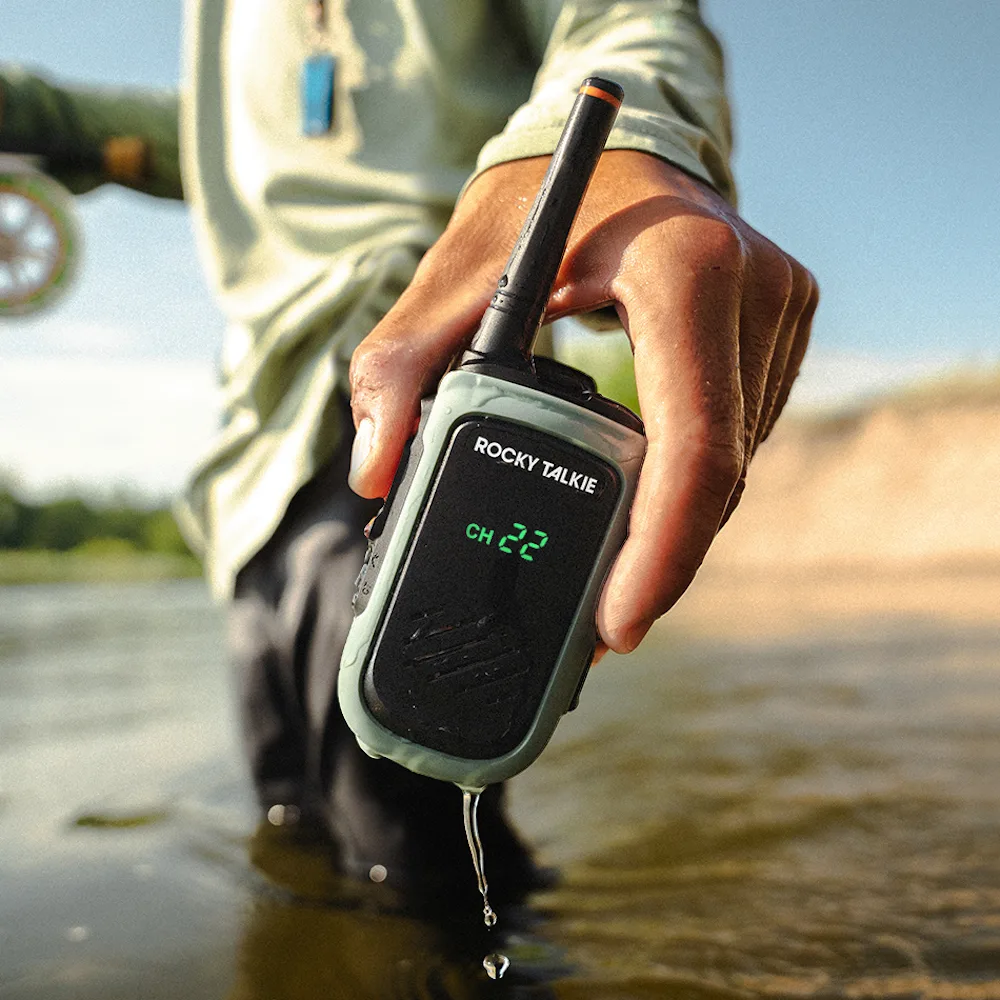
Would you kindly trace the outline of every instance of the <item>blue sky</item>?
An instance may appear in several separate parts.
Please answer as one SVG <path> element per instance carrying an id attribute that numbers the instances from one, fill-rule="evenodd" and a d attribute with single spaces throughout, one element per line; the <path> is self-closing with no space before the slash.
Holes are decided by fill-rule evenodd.
<path id="1" fill-rule="evenodd" d="M 811 351 L 793 399 L 800 407 L 834 402 L 883 386 L 961 365 L 1000 363 L 1000 72 L 1000 3 L 986 0 L 704 0 L 703 9 L 727 50 L 737 133 L 736 170 L 747 220 L 814 270 L 823 292 Z M 58 308 L 34 320 L 0 321 L 0 466 L 34 493 L 74 483 L 95 491 L 124 486 L 166 496 L 177 489 L 187 468 L 209 438 L 217 415 L 212 375 L 223 323 L 201 277 L 185 209 L 111 188 L 78 200 L 86 241 L 83 269 L 74 290 Z M 178 77 L 181 9 L 178 0 L 4 1 L 0 22 L 0 59 L 36 66 L 67 81 L 174 86 Z"/>

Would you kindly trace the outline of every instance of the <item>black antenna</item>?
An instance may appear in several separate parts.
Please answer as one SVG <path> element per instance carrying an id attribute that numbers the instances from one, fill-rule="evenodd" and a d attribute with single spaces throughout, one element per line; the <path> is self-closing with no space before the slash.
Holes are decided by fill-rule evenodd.
<path id="1" fill-rule="evenodd" d="M 581 86 L 537 196 L 478 329 L 462 359 L 463 368 L 487 364 L 531 371 L 532 349 L 577 211 L 611 130 L 625 92 L 618 84 L 596 77 L 588 77 Z"/>

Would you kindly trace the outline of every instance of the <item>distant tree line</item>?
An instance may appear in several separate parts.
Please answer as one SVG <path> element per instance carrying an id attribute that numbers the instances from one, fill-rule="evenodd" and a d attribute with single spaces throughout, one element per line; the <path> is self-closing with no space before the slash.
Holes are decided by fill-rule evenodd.
<path id="1" fill-rule="evenodd" d="M 66 551 L 81 549 L 95 551 L 120 552 L 130 550 L 185 555 L 191 554 L 170 511 L 164 508 L 144 510 L 123 502 L 112 503 L 105 507 L 94 506 L 79 498 L 64 498 L 41 504 L 28 503 L 20 499 L 8 489 L 0 486 L 0 550 L 31 550 Z"/>

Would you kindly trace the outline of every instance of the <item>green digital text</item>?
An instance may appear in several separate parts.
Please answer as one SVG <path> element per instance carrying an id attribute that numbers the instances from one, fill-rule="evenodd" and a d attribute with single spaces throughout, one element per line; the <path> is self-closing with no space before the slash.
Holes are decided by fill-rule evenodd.
<path id="1" fill-rule="evenodd" d="M 511 531 L 498 539 L 496 546 L 502 553 L 519 555 L 524 561 L 533 562 L 537 553 L 546 546 L 549 534 L 538 529 L 533 529 L 529 539 L 529 528 L 520 522 L 514 522 Z M 497 530 L 471 522 L 465 526 L 465 535 L 469 540 L 492 547 Z"/>

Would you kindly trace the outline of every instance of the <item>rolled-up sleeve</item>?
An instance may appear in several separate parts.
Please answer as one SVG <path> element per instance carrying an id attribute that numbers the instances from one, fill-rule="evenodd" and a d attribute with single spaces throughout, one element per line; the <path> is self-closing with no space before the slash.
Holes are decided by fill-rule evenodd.
<path id="1" fill-rule="evenodd" d="M 702 20 L 696 0 L 637 0 L 633 2 L 577 1 L 548 4 L 549 19 L 536 14 L 528 22 L 536 32 L 549 32 L 542 62 L 529 100 L 510 118 L 504 130 L 484 145 L 477 163 L 477 173 L 505 161 L 552 153 L 581 80 L 588 75 L 604 76 L 622 85 L 627 95 L 607 144 L 608 149 L 635 149 L 659 156 L 708 184 L 734 204 L 737 196 L 729 164 L 732 142 L 729 108 L 725 91 L 723 54 L 715 37 Z"/>
<path id="2" fill-rule="evenodd" d="M 156 196 L 172 198 L 183 197 L 178 150 L 178 95 L 173 91 L 131 88 L 66 87 L 51 82 L 43 77 L 12 65 L 0 65 L 0 152 L 41 156 L 44 170 L 76 193 L 83 193 L 110 180 Z M 130 140 L 141 153 L 141 163 L 135 170 L 118 173 L 113 169 L 121 140 Z"/>

